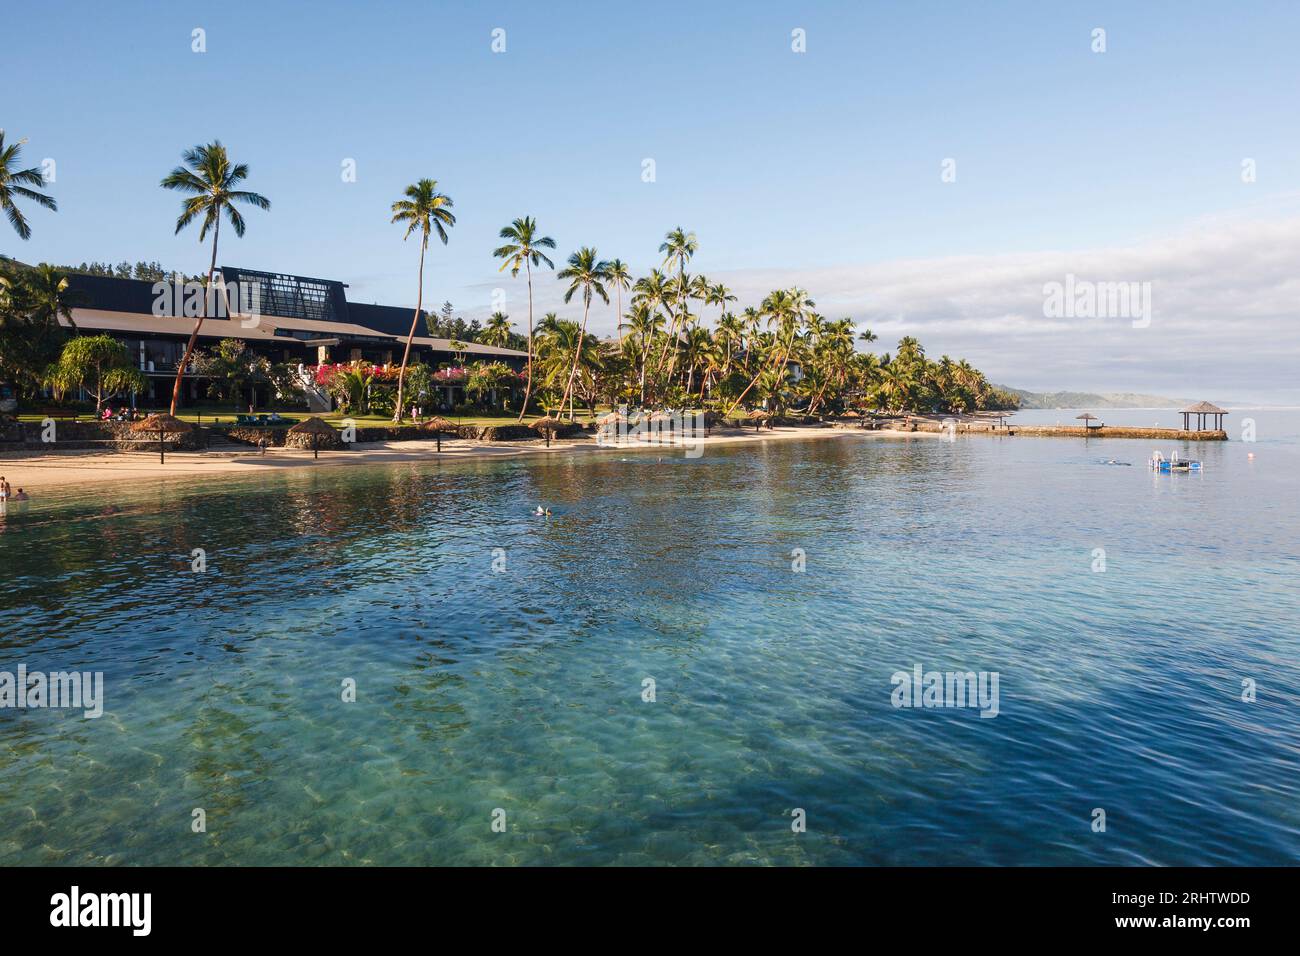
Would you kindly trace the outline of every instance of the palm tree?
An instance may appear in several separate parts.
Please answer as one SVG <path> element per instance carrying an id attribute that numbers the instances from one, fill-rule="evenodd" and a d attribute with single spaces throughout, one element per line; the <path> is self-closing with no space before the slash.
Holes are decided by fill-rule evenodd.
<path id="1" fill-rule="evenodd" d="M 403 223 L 407 225 L 404 241 L 414 232 L 419 231 L 421 236 L 417 293 L 417 301 L 399 372 L 398 387 L 393 422 L 400 422 L 402 417 L 405 375 L 413 340 L 422 309 L 423 267 L 430 234 L 435 231 L 445 246 L 448 241 L 447 228 L 455 225 L 455 215 L 449 211 L 454 204 L 451 198 L 437 191 L 437 181 L 425 178 L 405 189 L 406 198 L 393 202 L 391 223 Z"/>
<path id="2" fill-rule="evenodd" d="M 640 404 L 645 404 L 647 361 L 655 335 L 664 327 L 665 320 L 662 314 L 657 311 L 648 299 L 640 301 L 634 299 L 631 310 L 627 316 L 628 322 L 620 328 L 627 328 L 639 343 L 638 349 L 640 392 Z"/>
<path id="3" fill-rule="evenodd" d="M 727 303 L 737 301 L 737 297 L 732 293 L 731 289 L 721 282 L 707 286 L 704 297 L 705 304 L 720 306 L 720 317 L 727 312 Z"/>
<path id="4" fill-rule="evenodd" d="M 182 210 L 175 227 L 176 234 L 196 219 L 202 218 L 198 239 L 202 243 L 210 229 L 213 237 L 212 251 L 206 289 L 212 289 L 217 257 L 220 221 L 223 212 L 239 238 L 245 233 L 245 221 L 233 204 L 240 203 L 269 211 L 270 201 L 260 194 L 234 189 L 237 185 L 247 178 L 249 170 L 246 164 L 232 164 L 224 147 L 218 139 L 209 144 L 197 146 L 182 153 L 183 165 L 175 168 L 159 184 L 164 188 L 190 194 L 183 202 Z M 188 364 L 207 310 L 208 296 L 198 316 L 181 361 L 178 365 L 169 414 L 174 415 L 178 405 L 184 372 Z M 226 310 L 229 315 L 229 303 L 227 299 Z"/>
<path id="5" fill-rule="evenodd" d="M 563 299 L 567 304 L 576 292 L 581 290 L 584 304 L 583 320 L 575 354 L 573 368 L 564 394 L 565 398 L 569 398 L 578 369 L 579 361 L 583 353 L 583 344 L 593 292 L 599 295 L 605 303 L 609 304 L 609 297 L 603 283 L 607 278 L 608 262 L 599 260 L 595 248 L 583 247 L 569 256 L 566 268 L 557 274 L 557 278 L 571 281 Z M 570 422 L 574 417 L 573 404 L 570 400 Z M 560 406 L 562 412 L 564 403 L 563 398 Z"/>
<path id="6" fill-rule="evenodd" d="M 797 288 L 786 290 L 774 290 L 763 302 L 761 311 L 776 328 L 775 346 L 772 350 L 773 360 L 770 367 L 762 365 L 746 388 L 734 402 L 726 414 L 730 415 L 754 386 L 758 384 L 765 372 L 780 373 L 771 377 L 773 382 L 783 382 L 787 363 L 795 346 L 795 340 L 801 324 L 810 313 L 815 304 L 804 290 Z M 769 393 L 777 394 L 774 385 Z"/>
<path id="7" fill-rule="evenodd" d="M 60 325 L 60 318 L 66 319 L 75 336 L 79 332 L 72 317 L 71 302 L 68 295 L 69 283 L 66 275 L 57 268 L 42 262 L 25 277 L 25 288 L 30 298 L 33 319 L 55 328 Z"/>
<path id="8" fill-rule="evenodd" d="M 491 315 L 486 325 L 478 337 L 479 341 L 485 344 L 500 347 L 504 347 L 508 345 L 513 334 L 507 315 L 498 311 Z"/>
<path id="9" fill-rule="evenodd" d="M 670 343 L 675 345 L 679 324 L 683 323 L 686 310 L 686 299 L 689 292 L 689 286 L 685 271 L 685 264 L 691 259 L 698 249 L 698 240 L 693 232 L 687 233 L 680 226 L 666 234 L 665 239 L 658 250 L 665 255 L 663 266 L 668 267 L 675 262 L 678 269 L 676 291 L 679 302 L 679 313 L 673 316 L 669 333 L 660 362 L 661 368 L 667 356 Z"/>
<path id="10" fill-rule="evenodd" d="M 0 206 L 22 240 L 30 239 L 31 231 L 26 219 L 14 202 L 15 197 L 24 198 L 52 211 L 58 211 L 55 199 L 30 187 L 43 187 L 45 183 L 41 170 L 37 167 L 19 169 L 19 157 L 27 139 L 21 139 L 6 146 L 4 129 L 0 129 Z"/>
<path id="11" fill-rule="evenodd" d="M 622 291 L 630 288 L 632 283 L 632 276 L 628 267 L 623 261 L 617 258 L 606 263 L 606 281 L 610 283 L 616 292 L 616 317 L 619 321 L 620 337 L 621 342 L 622 296 Z"/>
<path id="12" fill-rule="evenodd" d="M 510 266 L 512 277 L 516 277 L 522 265 L 527 271 L 529 313 L 528 338 L 527 380 L 518 421 L 521 423 L 526 412 L 532 389 L 533 338 L 534 334 L 531 267 L 544 263 L 548 267 L 554 269 L 553 263 L 540 249 L 555 249 L 555 241 L 549 237 L 538 236 L 535 219 L 526 216 L 515 220 L 511 225 L 500 230 L 499 237 L 510 241 L 493 251 L 493 255 L 504 260 L 499 272 Z"/>

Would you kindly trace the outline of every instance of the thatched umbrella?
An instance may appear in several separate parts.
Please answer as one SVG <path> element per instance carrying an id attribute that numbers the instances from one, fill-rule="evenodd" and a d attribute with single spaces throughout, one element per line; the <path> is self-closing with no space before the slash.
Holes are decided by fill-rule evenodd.
<path id="1" fill-rule="evenodd" d="M 1088 412 L 1086 412 L 1076 417 L 1076 420 L 1080 420 L 1084 421 L 1084 426 L 1086 430 L 1092 428 L 1090 421 L 1101 421 L 1097 417 Z"/>
<path id="2" fill-rule="evenodd" d="M 546 442 L 546 446 L 549 447 L 552 437 L 564 423 L 555 417 L 548 416 L 537 420 L 531 423 L 530 427 L 544 435 Z"/>
<path id="3" fill-rule="evenodd" d="M 312 416 L 290 427 L 288 431 L 294 434 L 308 434 L 312 436 L 312 447 L 314 459 L 318 459 L 318 446 L 320 436 L 325 435 L 335 436 L 336 432 L 334 428 L 319 417 Z"/>
<path id="4" fill-rule="evenodd" d="M 441 452 L 441 435 L 445 433 L 458 434 L 459 426 L 444 417 L 438 416 L 433 416 L 419 427 L 423 430 L 434 432 L 437 452 Z"/>
<path id="5" fill-rule="evenodd" d="M 193 430 L 191 425 L 168 414 L 162 413 L 155 413 L 131 426 L 131 432 L 151 433 L 156 432 L 159 437 L 160 464 L 165 463 L 165 452 L 164 435 L 184 433 Z"/>
<path id="6" fill-rule="evenodd" d="M 748 414 L 748 419 L 754 422 L 756 427 L 756 431 L 760 430 L 764 422 L 768 422 L 770 426 L 771 413 L 762 409 L 755 409 Z"/>
<path id="7" fill-rule="evenodd" d="M 724 421 L 723 416 L 715 410 L 710 409 L 703 412 L 703 419 L 706 436 L 708 435 L 713 427 L 716 427 Z"/>

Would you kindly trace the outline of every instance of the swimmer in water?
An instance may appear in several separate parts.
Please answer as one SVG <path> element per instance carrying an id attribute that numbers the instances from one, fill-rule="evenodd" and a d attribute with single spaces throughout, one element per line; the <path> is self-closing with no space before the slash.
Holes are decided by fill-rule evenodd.
<path id="1" fill-rule="evenodd" d="M 538 505 L 533 513 L 538 516 L 542 516 L 547 513 L 544 508 L 540 505 Z"/>

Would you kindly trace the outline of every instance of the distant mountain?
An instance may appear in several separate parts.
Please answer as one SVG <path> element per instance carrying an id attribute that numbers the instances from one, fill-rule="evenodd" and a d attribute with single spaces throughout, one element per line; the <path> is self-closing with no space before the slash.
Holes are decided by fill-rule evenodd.
<path id="1" fill-rule="evenodd" d="M 1036 392 L 1000 385 L 996 387 L 1020 396 L 1022 409 L 1124 408 L 1181 408 L 1194 403 L 1194 399 L 1176 398 L 1138 393 L 1092 393 L 1067 391 L 1055 392 Z"/>

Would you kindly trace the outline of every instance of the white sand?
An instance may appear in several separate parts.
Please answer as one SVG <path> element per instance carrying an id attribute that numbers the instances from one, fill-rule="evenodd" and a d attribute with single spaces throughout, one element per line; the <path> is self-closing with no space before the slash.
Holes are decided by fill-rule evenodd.
<path id="1" fill-rule="evenodd" d="M 679 445 L 638 443 L 600 446 L 591 436 L 575 440 L 554 440 L 548 449 L 541 441 L 488 443 L 445 439 L 439 454 L 434 440 L 362 443 L 344 451 L 321 451 L 317 461 L 309 450 L 272 448 L 264 455 L 251 448 L 247 453 L 167 452 L 165 465 L 159 463 L 157 453 L 72 451 L 0 457 L 0 473 L 16 491 L 20 486 L 36 499 L 48 489 L 70 490 L 68 486 L 114 482 L 135 486 L 142 482 L 202 476 L 250 476 L 269 470 L 425 461 L 449 461 L 586 452 L 597 454 L 608 452 L 652 451 L 662 455 L 683 455 L 687 449 Z M 781 427 L 770 430 L 715 430 L 715 434 L 699 439 L 705 450 L 714 445 L 820 438 L 871 437 L 933 439 L 935 434 L 818 427 Z"/>

